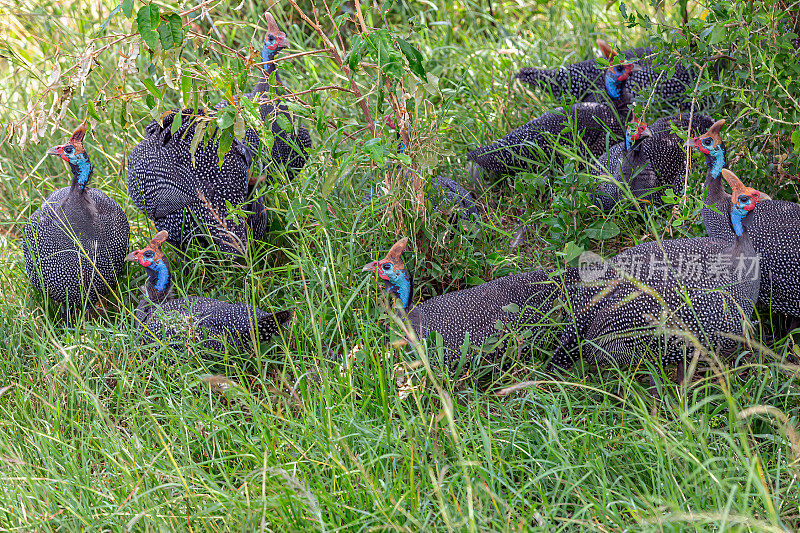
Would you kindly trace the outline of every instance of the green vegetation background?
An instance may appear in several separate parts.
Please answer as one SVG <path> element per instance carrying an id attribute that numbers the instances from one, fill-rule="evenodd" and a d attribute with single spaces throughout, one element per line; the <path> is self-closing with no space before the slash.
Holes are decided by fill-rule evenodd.
<path id="1" fill-rule="evenodd" d="M 466 184 L 464 154 L 558 104 L 512 80 L 521 66 L 555 66 L 592 57 L 594 39 L 603 38 L 619 49 L 660 42 L 704 70 L 696 105 L 729 122 L 726 138 L 739 177 L 776 197 L 797 201 L 798 89 L 794 3 L 624 4 L 600 0 L 480 2 L 439 0 L 362 5 L 365 33 L 351 4 L 310 2 L 280 2 L 270 8 L 292 43 L 286 55 L 325 49 L 325 41 L 298 14 L 302 9 L 334 43 L 344 67 L 328 52 L 309 53 L 279 63 L 286 86 L 297 92 L 309 90 L 293 107 L 314 136 L 314 148 L 302 176 L 290 183 L 280 174 L 261 192 L 272 216 L 272 235 L 240 264 L 193 252 L 182 264 L 170 250 L 178 292 L 252 303 L 265 309 L 294 308 L 296 320 L 286 334 L 250 354 L 211 355 L 191 345 L 181 350 L 139 347 L 132 317 L 144 278 L 142 269 L 129 267 L 98 321 L 65 325 L 55 306 L 30 289 L 20 252 L 22 225 L 52 190 L 68 184 L 69 171 L 45 150 L 59 143 L 88 115 L 92 126 L 86 144 L 95 166 L 93 183 L 123 205 L 132 223 L 131 247 L 142 248 L 154 229 L 126 198 L 124 162 L 152 117 L 183 103 L 212 103 L 248 89 L 256 72 L 235 52 L 260 47 L 265 3 L 158 4 L 162 31 L 141 26 L 141 2 L 0 2 L 0 252 L 0 531 L 309 531 L 741 530 L 788 531 L 800 528 L 800 449 L 797 368 L 786 361 L 796 350 L 792 337 L 779 338 L 781 319 L 761 311 L 752 346 L 744 349 L 738 366 L 703 373 L 687 392 L 666 386 L 658 410 L 636 378 L 616 373 L 550 383 L 539 373 L 553 342 L 538 344 L 532 356 L 507 365 L 470 364 L 454 377 L 413 372 L 414 393 L 400 400 L 395 362 L 419 357 L 411 352 L 386 353 L 376 283 L 359 268 L 384 253 L 400 236 L 411 236 L 407 261 L 421 299 L 519 271 L 571 262 L 585 248 L 606 254 L 654 238 L 704 234 L 699 221 L 703 164 L 695 165 L 687 193 L 662 209 L 603 217 L 588 205 L 591 183 L 574 161 L 544 174 L 527 174 L 494 186 L 479 199 L 487 214 L 481 224 L 461 224 L 416 203 L 410 182 L 396 186 L 388 200 L 379 190 L 388 162 L 412 164 L 424 179 L 442 172 Z M 380 117 L 402 107 L 412 112 L 411 143 L 403 155 Z M 254 125 L 252 110 L 231 108 L 219 124 L 235 135 L 241 117 Z M 374 137 L 355 95 L 344 90 L 353 82 L 377 126 Z M 720 53 L 734 58 L 717 78 L 710 58 Z M 537 379 L 540 385 L 498 396 L 502 388 Z M 520 223 L 528 226 L 523 243 L 514 247 Z M 643 112 L 651 121 L 659 116 L 653 101 Z M 141 40 L 139 56 L 121 62 Z M 423 56 L 400 46 L 402 38 Z"/>

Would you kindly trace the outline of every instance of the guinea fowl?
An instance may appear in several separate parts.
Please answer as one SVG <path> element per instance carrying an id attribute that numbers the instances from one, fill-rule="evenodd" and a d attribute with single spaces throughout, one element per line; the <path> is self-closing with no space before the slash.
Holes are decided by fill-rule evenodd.
<path id="1" fill-rule="evenodd" d="M 261 120 L 270 127 L 272 133 L 275 137 L 271 152 L 271 162 L 285 168 L 290 179 L 300 172 L 305 165 L 307 158 L 307 151 L 311 146 L 311 138 L 308 130 L 303 127 L 299 127 L 297 132 L 283 130 L 276 117 L 281 114 L 286 120 L 286 124 L 292 125 L 293 121 L 287 105 L 279 101 L 274 105 L 267 100 L 259 105 Z M 278 94 L 282 94 L 283 86 L 275 60 L 279 52 L 287 46 L 288 41 L 284 32 L 279 29 L 275 20 L 271 14 L 265 13 L 268 29 L 262 52 L 265 76 L 259 79 L 252 92 L 246 93 L 243 96 L 252 100 L 258 100 L 269 95 L 270 90 L 274 88 Z M 247 138 L 256 153 L 259 145 L 258 137 L 254 130 L 249 130 Z M 227 107 L 228 102 L 223 101 L 218 104 L 217 108 Z M 271 84 L 270 77 L 274 75 L 275 85 Z"/>
<path id="2" fill-rule="evenodd" d="M 145 343 L 162 342 L 173 345 L 183 344 L 190 339 L 201 343 L 203 347 L 215 351 L 223 351 L 225 343 L 240 348 L 253 345 L 254 341 L 266 342 L 291 320 L 292 311 L 266 312 L 246 304 L 233 304 L 210 298 L 198 297 L 172 298 L 173 287 L 168 261 L 160 247 L 168 238 L 167 232 L 162 230 L 155 235 L 144 249 L 135 251 L 126 256 L 125 260 L 137 263 L 146 269 L 148 279 L 143 288 L 144 295 L 135 312 L 136 323 Z"/>
<path id="3" fill-rule="evenodd" d="M 590 166 L 590 173 L 601 179 L 595 201 L 605 212 L 610 211 L 619 202 L 627 197 L 627 191 L 619 185 L 625 184 L 632 195 L 656 206 L 663 205 L 662 196 L 666 188 L 671 188 L 676 195 L 683 194 L 686 165 L 685 145 L 673 131 L 673 126 L 681 131 L 688 131 L 690 137 L 706 131 L 714 122 L 712 118 L 705 115 L 680 114 L 675 116 L 659 118 L 650 128 L 642 120 L 626 133 L 626 141 L 613 146 L 600 158 L 598 164 Z"/>
<path id="4" fill-rule="evenodd" d="M 758 202 L 769 197 L 744 185 L 726 169 L 723 174 L 732 186 L 737 203 L 729 212 L 729 224 L 736 237 L 732 243 L 706 237 L 648 242 L 626 250 L 615 257 L 581 290 L 572 295 L 573 320 L 562 336 L 559 346 L 548 366 L 548 370 L 569 369 L 578 357 L 579 338 L 584 339 L 583 358 L 587 363 L 598 366 L 639 364 L 648 352 L 659 354 L 663 364 L 681 363 L 694 338 L 708 349 L 724 356 L 730 355 L 738 344 L 733 336 L 742 336 L 758 296 L 760 283 L 759 259 L 748 231 L 754 223 L 751 213 Z M 682 368 L 679 364 L 679 381 L 682 380 Z"/>
<path id="5" fill-rule="evenodd" d="M 81 310 L 86 307 L 87 315 L 91 316 L 94 305 L 100 297 L 109 293 L 116 284 L 123 267 L 130 231 L 128 220 L 120 206 L 100 190 L 86 186 L 94 170 L 83 143 L 87 130 L 85 124 L 77 128 L 65 144 L 51 148 L 47 153 L 58 156 L 69 164 L 73 175 L 71 186 L 52 192 L 40 208 L 35 211 L 25 226 L 23 246 L 26 272 L 34 287 L 59 303 L 66 315 L 68 306 Z"/>
<path id="6" fill-rule="evenodd" d="M 771 309 L 791 316 L 793 325 L 797 325 L 800 315 L 800 204 L 778 200 L 769 200 L 758 204 L 751 214 L 750 235 L 756 250 L 761 257 L 762 281 L 758 301 Z M 719 176 L 725 171 L 725 148 L 719 133 L 725 120 L 716 122 L 705 135 L 687 140 L 687 144 L 704 154 L 709 166 L 706 182 L 706 196 L 702 217 L 709 237 L 732 243 L 735 236 L 731 228 L 723 223 L 730 213 L 732 205 L 732 197 L 725 192 Z"/>
<path id="7" fill-rule="evenodd" d="M 363 271 L 376 272 L 384 285 L 384 292 L 400 301 L 417 337 L 422 341 L 434 332 L 441 334 L 445 363 L 451 366 L 461 360 L 461 348 L 468 333 L 470 345 L 481 348 L 496 342 L 510 330 L 532 329 L 552 323 L 556 300 L 560 295 L 561 286 L 560 273 L 554 270 L 545 270 L 502 277 L 471 288 L 444 294 L 427 300 L 415 306 L 412 305 L 413 282 L 402 260 L 402 254 L 408 242 L 408 238 L 404 238 L 395 243 L 383 259 L 363 265 Z M 525 341 L 532 344 L 535 339 L 535 335 Z M 502 330 L 498 330 L 498 322 L 503 324 Z M 502 348 L 492 353 L 502 353 Z"/>
<path id="8" fill-rule="evenodd" d="M 223 252 L 242 255 L 246 252 L 248 228 L 252 228 L 255 239 L 263 236 L 266 226 L 262 205 L 251 198 L 256 180 L 251 178 L 254 157 L 262 148 L 258 134 L 250 128 L 245 131 L 246 143 L 235 138 L 220 167 L 217 153 L 219 142 L 216 129 L 210 140 L 200 142 L 192 155 L 191 145 L 198 125 L 205 127 L 209 120 L 204 110 L 185 109 L 171 111 L 160 121 L 153 121 L 146 127 L 145 137 L 132 151 L 128 161 L 128 192 L 136 207 L 154 221 L 156 228 L 168 231 L 171 243 L 180 249 L 193 239 L 204 241 L 209 237 Z M 308 131 L 301 128 L 299 135 L 276 130 L 278 120 L 273 120 L 272 129 L 276 135 L 272 151 L 273 162 L 285 165 L 290 176 L 303 167 L 306 156 L 304 150 L 294 151 L 295 145 L 310 147 Z M 256 85 L 256 95 L 268 89 L 270 73 L 275 70 L 274 61 L 277 52 L 286 45 L 285 33 L 279 31 L 273 17 L 267 13 L 268 30 L 262 51 L 263 60 L 268 61 L 267 76 Z M 229 219 L 227 204 L 242 205 L 254 212 L 244 220 Z M 266 102 L 260 107 L 262 117 L 270 118 L 276 110 Z M 180 126 L 172 132 L 174 121 L 180 119 Z"/>
<path id="9" fill-rule="evenodd" d="M 556 69 L 523 68 L 516 75 L 517 79 L 552 93 L 554 98 L 559 99 L 569 95 L 578 100 L 586 102 L 603 102 L 607 99 L 602 81 L 602 68 L 594 58 Z M 631 74 L 630 89 L 637 96 L 655 83 L 653 101 L 666 103 L 673 106 L 679 106 L 687 103 L 686 90 L 696 82 L 696 72 L 680 63 L 672 65 L 659 65 L 651 58 L 655 53 L 655 49 L 648 47 L 642 47 L 621 52 L 626 60 L 639 62 L 643 69 Z M 668 78 L 665 71 L 674 66 L 674 75 Z M 598 39 L 597 44 L 602 48 L 609 45 Z"/>
<path id="10" fill-rule="evenodd" d="M 468 153 L 467 157 L 480 169 L 492 175 L 512 175 L 521 171 L 530 171 L 537 168 L 547 168 L 561 159 L 556 145 L 578 146 L 578 150 L 583 159 L 600 156 L 610 146 L 623 138 L 623 125 L 628 121 L 631 95 L 626 86 L 630 76 L 640 68 L 636 63 L 611 65 L 604 73 L 605 87 L 611 103 L 584 102 L 573 105 L 568 112 L 560 108 L 543 115 L 514 130 L 497 141 Z M 610 62 L 616 57 L 616 53 L 603 43 L 603 50 Z M 479 170 L 473 168 L 473 179 Z"/>

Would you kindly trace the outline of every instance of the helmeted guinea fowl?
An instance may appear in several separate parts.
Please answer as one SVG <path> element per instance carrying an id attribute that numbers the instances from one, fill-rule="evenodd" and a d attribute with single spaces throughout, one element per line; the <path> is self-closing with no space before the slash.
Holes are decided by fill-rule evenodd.
<path id="1" fill-rule="evenodd" d="M 33 286 L 60 304 L 66 313 L 68 306 L 82 310 L 85 306 L 89 315 L 100 296 L 107 295 L 116 284 L 123 267 L 130 231 L 128 220 L 120 206 L 100 190 L 86 186 L 94 170 L 83 143 L 87 130 L 85 124 L 77 128 L 65 144 L 51 148 L 47 153 L 58 156 L 69 164 L 73 175 L 71 186 L 52 192 L 40 208 L 35 211 L 25 226 L 23 246 L 26 272 Z"/>
<path id="2" fill-rule="evenodd" d="M 148 278 L 143 288 L 144 294 L 135 312 L 136 324 L 142 335 L 143 342 L 148 343 L 159 341 L 168 344 L 183 344 L 190 339 L 200 342 L 204 347 L 214 351 L 223 351 L 224 343 L 239 348 L 253 345 L 253 341 L 262 342 L 267 341 L 292 319 L 292 311 L 266 312 L 246 304 L 233 304 L 210 298 L 198 297 L 172 298 L 173 287 L 169 264 L 160 246 L 168 239 L 167 232 L 162 230 L 156 234 L 145 248 L 128 254 L 124 260 L 137 263 L 146 269 Z"/>
<path id="3" fill-rule="evenodd" d="M 549 92 L 558 100 L 569 95 L 583 102 L 605 102 L 606 98 L 602 76 L 603 69 L 594 58 L 555 69 L 523 68 L 515 75 L 517 79 Z M 655 83 L 653 101 L 666 103 L 673 106 L 679 106 L 687 102 L 686 90 L 696 82 L 696 72 L 679 62 L 672 65 L 661 65 L 654 62 L 655 49 L 648 47 L 642 47 L 621 52 L 627 61 L 637 61 L 643 68 L 632 74 L 629 86 L 635 96 L 644 92 Z M 666 71 L 674 66 L 674 76 L 668 77 Z M 605 42 L 598 40 L 598 47 L 608 46 Z"/>
<path id="4" fill-rule="evenodd" d="M 585 287 L 571 295 L 572 322 L 564 331 L 557 349 L 548 366 L 548 370 L 569 369 L 579 357 L 579 339 L 584 339 L 582 358 L 589 364 L 600 366 L 614 365 L 623 366 L 642 361 L 648 352 L 659 354 L 662 364 L 682 363 L 687 349 L 691 357 L 692 337 L 708 349 L 724 356 L 730 355 L 738 343 L 732 336 L 742 336 L 758 296 L 760 283 L 759 259 L 748 231 L 753 226 L 752 211 L 758 202 L 769 197 L 744 185 L 726 169 L 725 176 L 731 183 L 737 203 L 729 212 L 729 224 L 736 237 L 732 243 L 707 237 L 644 243 L 620 253 L 605 264 L 606 270 L 595 271 L 594 281 L 586 283 Z"/>
<path id="5" fill-rule="evenodd" d="M 754 247 L 761 257 L 762 278 L 759 301 L 773 310 L 790 315 L 796 324 L 800 316 L 800 204 L 778 200 L 759 202 L 749 217 L 752 221 L 749 230 Z M 709 237 L 733 243 L 734 234 L 731 228 L 723 224 L 731 211 L 732 196 L 725 192 L 720 178 L 725 166 L 725 147 L 720 135 L 720 130 L 725 121 L 721 120 L 714 124 L 705 135 L 687 140 L 687 144 L 704 154 L 709 166 L 709 170 L 705 181 L 706 193 L 705 205 L 702 211 L 702 218 Z"/>
<path id="6" fill-rule="evenodd" d="M 402 260 L 402 254 L 408 242 L 408 238 L 404 238 L 395 243 L 384 258 L 364 265 L 363 271 L 376 272 L 383 284 L 384 292 L 400 301 L 417 337 L 422 341 L 434 332 L 441 334 L 446 364 L 451 365 L 460 361 L 461 348 L 468 333 L 470 346 L 480 348 L 497 341 L 510 330 L 521 330 L 551 325 L 556 302 L 561 290 L 561 274 L 555 270 L 545 270 L 508 276 L 490 281 L 474 287 L 437 296 L 416 305 L 412 305 L 413 281 Z M 527 340 L 532 344 L 537 336 L 533 335 Z M 498 322 L 504 326 L 499 331 Z"/>
<path id="7" fill-rule="evenodd" d="M 640 68 L 634 63 L 612 65 L 604 71 L 605 86 L 610 103 L 583 102 L 575 104 L 566 112 L 562 107 L 547 113 L 514 130 L 497 141 L 468 153 L 467 157 L 480 169 L 492 175 L 512 175 L 521 171 L 530 171 L 540 167 L 548 168 L 555 162 L 561 161 L 561 157 L 555 145 L 576 145 L 583 159 L 600 156 L 610 146 L 623 139 L 623 129 L 629 118 L 629 106 L 632 100 L 627 84 L 629 77 Z M 602 49 L 610 61 L 616 58 L 616 53 L 605 45 Z M 473 166 L 473 177 L 477 172 Z M 575 134 L 573 142 L 573 129 Z"/>
<path id="8" fill-rule="evenodd" d="M 210 120 L 204 110 L 183 109 L 170 111 L 161 121 L 153 121 L 146 127 L 145 137 L 132 151 L 128 161 L 128 192 L 136 207 L 154 221 L 156 228 L 168 231 L 171 244 L 180 248 L 196 237 L 204 241 L 208 236 L 225 253 L 245 254 L 248 227 L 253 229 L 254 238 L 262 238 L 266 226 L 263 205 L 250 199 L 255 181 L 250 174 L 254 158 L 263 147 L 255 130 L 247 129 L 245 142 L 235 139 L 220 168 L 217 153 L 219 141 L 215 132 L 210 140 L 201 141 L 192 155 L 191 145 L 198 125 Z M 294 133 L 276 133 L 272 153 L 273 161 L 286 166 L 291 176 L 305 164 L 305 151 L 290 149 L 297 143 L 303 147 L 310 146 L 307 130 L 302 129 L 295 140 Z M 276 69 L 272 61 L 279 50 L 286 45 L 285 33 L 279 31 L 272 16 L 267 14 L 269 26 L 262 52 L 265 61 L 269 61 L 267 71 Z M 229 218 L 226 202 L 234 206 L 243 205 L 253 213 L 244 220 Z M 262 117 L 271 117 L 273 106 L 264 103 L 261 107 Z M 256 85 L 257 94 L 267 89 L 269 81 L 267 77 Z M 178 116 L 182 122 L 173 134 L 172 127 Z M 272 124 L 273 132 L 277 126 L 276 119 Z"/>
<path id="9" fill-rule="evenodd" d="M 266 101 L 259 105 L 260 116 L 263 122 L 268 125 L 275 137 L 271 152 L 271 162 L 285 168 L 291 179 L 300 172 L 305 165 L 307 158 L 306 150 L 310 148 L 312 143 L 309 131 L 303 127 L 298 127 L 297 132 L 284 130 L 276 118 L 278 114 L 282 115 L 290 125 L 294 122 L 286 104 L 279 101 L 274 105 Z M 246 93 L 243 96 L 252 100 L 256 100 L 262 97 L 266 100 L 272 87 L 276 89 L 277 94 L 283 94 L 283 86 L 275 60 L 279 52 L 287 47 L 288 41 L 284 32 L 279 29 L 274 18 L 270 13 L 266 13 L 265 18 L 267 22 L 268 29 L 262 51 L 262 60 L 265 66 L 264 70 L 265 76 L 259 79 L 252 92 Z M 258 152 L 258 137 L 252 137 L 256 133 L 251 130 L 248 134 L 247 138 L 256 153 Z M 229 103 L 223 101 L 218 104 L 217 108 L 225 107 Z M 270 77 L 274 74 L 275 86 L 271 85 Z"/>
<path id="10" fill-rule="evenodd" d="M 673 131 L 673 125 L 677 130 L 688 132 L 690 137 L 706 131 L 714 122 L 712 118 L 705 115 L 680 114 L 675 116 L 660 118 L 649 127 L 643 121 L 639 121 L 635 128 L 631 126 L 626 134 L 626 141 L 611 147 L 607 153 L 600 157 L 598 163 L 590 166 L 590 173 L 600 178 L 595 201 L 604 211 L 610 211 L 617 203 L 626 198 L 626 191 L 620 185 L 625 184 L 633 196 L 642 199 L 655 206 L 663 205 L 662 196 L 668 187 L 677 195 L 682 194 L 684 186 L 686 163 L 685 145 Z"/>

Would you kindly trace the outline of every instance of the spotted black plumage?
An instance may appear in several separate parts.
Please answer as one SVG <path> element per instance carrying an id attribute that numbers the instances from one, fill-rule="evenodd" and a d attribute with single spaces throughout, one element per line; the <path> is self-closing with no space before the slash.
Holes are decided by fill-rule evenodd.
<path id="1" fill-rule="evenodd" d="M 469 345 L 478 348 L 490 344 L 512 330 L 518 331 L 529 329 L 537 332 L 543 328 L 537 326 L 551 325 L 556 301 L 560 294 L 561 274 L 554 270 L 545 270 L 503 277 L 474 287 L 437 296 L 412 306 L 413 282 L 401 258 L 408 241 L 406 237 L 394 245 L 384 259 L 364 265 L 363 270 L 377 273 L 384 285 L 384 292 L 399 299 L 418 338 L 426 339 L 433 331 L 441 335 L 447 364 L 459 362 L 466 334 L 469 334 Z M 538 338 L 535 334 L 528 339 L 531 344 Z M 516 304 L 518 311 L 508 308 L 509 304 Z M 496 328 L 498 321 L 503 325 L 500 331 Z"/>
<path id="2" fill-rule="evenodd" d="M 548 367 L 551 372 L 559 368 L 569 369 L 578 357 L 579 338 L 585 340 L 582 357 L 588 363 L 600 366 L 613 364 L 622 366 L 641 361 L 649 351 L 660 355 L 664 365 L 682 362 L 688 345 L 691 357 L 691 335 L 708 349 L 724 356 L 729 355 L 738 345 L 731 335 L 742 335 L 759 293 L 760 279 L 759 259 L 748 232 L 753 221 L 749 213 L 765 195 L 744 186 L 733 177 L 737 207 L 729 213 L 729 224 L 737 236 L 733 243 L 711 238 L 678 239 L 644 243 L 620 253 L 606 264 L 607 270 L 593 271 L 595 281 L 586 283 L 584 288 L 571 295 L 572 322 L 562 336 L 559 346 Z"/>
<path id="3" fill-rule="evenodd" d="M 631 75 L 630 89 L 635 97 L 644 93 L 655 83 L 654 101 L 658 103 L 663 102 L 673 106 L 680 106 L 689 101 L 686 95 L 687 88 L 693 87 L 696 80 L 695 71 L 679 62 L 665 65 L 655 63 L 653 57 L 656 51 L 648 46 L 625 51 L 621 54 L 629 61 L 637 61 L 643 66 L 641 70 Z M 581 101 L 606 102 L 606 97 L 602 80 L 602 69 L 594 58 L 556 69 L 523 68 L 516 75 L 517 79 L 552 93 L 554 98 L 559 99 L 569 95 Z M 674 66 L 674 76 L 667 77 L 667 70 Z M 598 39 L 598 45 L 603 49 L 609 45 Z"/>
<path id="4" fill-rule="evenodd" d="M 234 140 L 231 150 L 225 155 L 222 167 L 218 164 L 217 150 L 219 138 L 200 142 L 194 155 L 191 154 L 191 143 L 197 126 L 206 116 L 202 109 L 198 114 L 192 109 L 186 109 L 181 112 L 171 112 L 161 123 L 154 121 L 147 126 L 144 140 L 134 148 L 128 160 L 128 193 L 136 207 L 153 221 L 157 229 L 169 231 L 171 244 L 182 250 L 193 239 L 209 237 L 226 253 L 243 254 L 247 243 L 245 222 L 227 218 L 226 200 L 233 205 L 242 205 L 248 198 L 248 174 L 252 160 L 252 153 L 247 144 Z M 173 135 L 171 127 L 177 113 L 181 116 L 181 125 Z"/>
<path id="5" fill-rule="evenodd" d="M 142 336 L 142 341 L 147 344 L 158 341 L 173 345 L 183 345 L 189 338 L 199 342 L 206 348 L 215 351 L 223 351 L 224 343 L 239 348 L 252 346 L 254 338 L 258 343 L 268 340 L 292 319 L 292 311 L 266 312 L 245 304 L 233 304 L 209 298 L 200 297 L 172 298 L 172 282 L 168 262 L 160 246 L 169 238 L 166 231 L 159 231 L 144 249 L 135 251 L 126 256 L 125 260 L 138 263 L 145 268 L 148 278 L 143 290 L 144 295 L 135 312 L 136 324 Z"/>
<path id="6" fill-rule="evenodd" d="M 145 137 L 133 150 L 128 160 L 128 192 L 134 204 L 154 222 L 157 229 L 168 231 L 171 244 L 182 249 L 194 238 L 204 241 L 209 237 L 224 253 L 245 254 L 247 229 L 251 227 L 254 238 L 262 238 L 267 230 L 261 203 L 252 199 L 254 181 L 248 182 L 254 157 L 264 148 L 256 131 L 247 128 L 245 142 L 235 139 L 220 168 L 216 151 L 220 143 L 215 129 L 211 140 L 200 142 L 193 156 L 191 147 L 196 127 L 208 117 L 203 109 L 172 110 L 161 121 L 152 121 L 145 130 Z M 305 165 L 306 153 L 289 149 L 297 145 L 306 148 L 311 144 L 306 129 L 297 134 L 284 132 L 273 119 L 272 129 L 276 135 L 272 150 L 274 163 L 285 165 L 291 176 Z M 273 60 L 278 51 L 285 46 L 285 34 L 279 31 L 272 16 L 267 14 L 269 27 L 262 52 L 269 73 L 275 70 Z M 246 209 L 254 211 L 246 220 L 228 219 L 227 202 L 234 206 L 246 204 Z M 259 81 L 250 97 L 268 90 L 269 82 L 267 77 Z M 264 104 L 261 108 L 262 117 L 274 119 L 272 105 Z M 172 128 L 177 115 L 181 117 L 181 124 L 173 134 Z"/>
<path id="7" fill-rule="evenodd" d="M 661 198 L 667 188 L 671 188 L 677 196 L 683 193 L 686 163 L 686 153 L 684 144 L 672 130 L 673 125 L 680 131 L 689 132 L 690 114 L 681 114 L 676 116 L 660 118 L 649 127 L 642 120 L 634 127 L 629 126 L 625 142 L 616 144 L 600 157 L 597 163 L 590 166 L 590 173 L 598 177 L 599 181 L 595 202 L 605 211 L 609 211 L 620 201 L 626 198 L 626 192 L 620 185 L 625 184 L 634 197 L 643 199 L 655 206 L 663 205 Z M 714 122 L 712 118 L 705 115 L 695 114 L 691 121 L 690 137 L 706 131 Z"/>
<path id="8" fill-rule="evenodd" d="M 759 203 L 748 218 L 752 219 L 749 231 L 754 247 L 761 257 L 762 280 L 759 297 L 759 302 L 773 310 L 800 318 L 800 204 L 778 200 L 767 200 Z M 689 140 L 688 144 L 705 155 L 709 168 L 705 184 L 706 188 L 705 206 L 702 211 L 703 221 L 709 237 L 733 243 L 734 235 L 729 225 L 722 224 L 730 214 L 732 204 L 731 195 L 725 192 L 720 177 L 726 164 L 724 144 L 719 133 L 725 120 L 716 122 L 704 135 Z"/>
<path id="9" fill-rule="evenodd" d="M 83 124 L 72 135 L 67 143 L 49 149 L 48 154 L 58 156 L 69 163 L 73 176 L 71 185 L 52 192 L 40 208 L 34 212 L 25 227 L 23 246 L 26 272 L 34 287 L 62 305 L 65 312 L 68 306 L 81 310 L 86 306 L 89 316 L 98 298 L 109 293 L 116 284 L 123 267 L 130 230 L 127 218 L 118 204 L 98 189 L 86 187 L 94 169 L 83 146 L 86 128 Z"/>
<path id="10" fill-rule="evenodd" d="M 492 175 L 512 175 L 521 171 L 530 171 L 540 167 L 548 168 L 562 159 L 554 145 L 578 145 L 583 159 L 600 156 L 607 148 L 623 138 L 624 124 L 628 121 L 631 95 L 627 88 L 627 82 L 631 74 L 639 68 L 636 64 L 617 65 L 607 68 L 604 75 L 605 85 L 611 104 L 591 102 L 578 103 L 572 106 L 568 112 L 560 108 L 543 115 L 514 130 L 497 141 L 468 153 L 467 157 L 483 170 Z M 610 48 L 607 52 L 610 60 L 616 58 Z"/>
<path id="11" fill-rule="evenodd" d="M 471 193 L 453 179 L 438 175 L 431 179 L 430 186 L 438 200 L 434 205 L 434 209 L 439 211 L 456 210 L 462 219 L 481 218 L 481 212 Z"/>

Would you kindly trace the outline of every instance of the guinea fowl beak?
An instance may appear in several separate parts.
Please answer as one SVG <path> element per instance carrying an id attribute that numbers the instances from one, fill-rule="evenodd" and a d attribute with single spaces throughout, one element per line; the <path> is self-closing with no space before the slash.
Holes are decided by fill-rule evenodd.
<path id="1" fill-rule="evenodd" d="M 65 160 L 66 161 L 67 159 L 64 154 L 63 149 L 63 145 L 60 145 L 52 147 L 51 148 L 47 150 L 46 154 L 49 155 L 54 155 L 59 157 Z"/>
<path id="2" fill-rule="evenodd" d="M 377 264 L 377 261 L 373 261 L 367 264 L 366 264 L 362 267 L 362 271 L 364 271 L 375 272 Z"/>
<path id="3" fill-rule="evenodd" d="M 124 259 L 126 261 L 135 262 L 139 263 L 139 256 L 142 252 L 137 250 L 126 255 Z"/>
<path id="4" fill-rule="evenodd" d="M 695 138 L 689 138 L 684 145 L 684 147 L 689 148 L 695 148 L 697 145 L 697 139 Z"/>
<path id="5" fill-rule="evenodd" d="M 289 42 L 285 34 L 286 33 L 280 32 L 277 36 L 277 48 L 280 49 L 288 48 Z"/>
<path id="6" fill-rule="evenodd" d="M 630 71 L 631 73 L 638 72 L 642 71 L 644 69 L 637 63 L 633 63 L 632 65 L 631 63 L 631 67 Z"/>
<path id="7" fill-rule="evenodd" d="M 649 127 L 646 127 L 642 133 L 640 135 L 640 139 L 642 139 L 650 137 L 653 135 Z"/>

